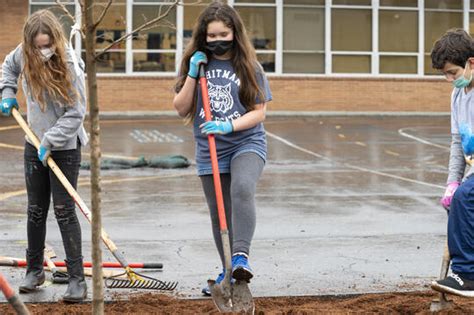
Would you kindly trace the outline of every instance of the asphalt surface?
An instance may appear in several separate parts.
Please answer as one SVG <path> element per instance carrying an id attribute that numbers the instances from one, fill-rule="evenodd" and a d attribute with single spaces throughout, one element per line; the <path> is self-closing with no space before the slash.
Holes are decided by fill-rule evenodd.
<path id="1" fill-rule="evenodd" d="M 449 117 L 269 117 L 266 122 L 269 152 L 267 164 L 257 190 L 257 227 L 251 250 L 251 264 L 256 274 L 250 286 L 254 296 L 285 296 L 351 294 L 355 293 L 423 290 L 438 276 L 445 239 L 447 216 L 439 204 L 447 174 L 449 135 Z M 105 230 L 130 262 L 162 262 L 164 270 L 145 273 L 162 280 L 179 281 L 175 295 L 197 299 L 208 278 L 214 278 L 220 270 L 218 255 L 212 239 L 209 216 L 195 166 L 184 169 L 167 170 L 143 168 L 129 170 L 103 171 L 102 219 Z M 1 118 L 0 123 L 0 255 L 23 258 L 26 245 L 26 197 L 23 168 L 23 134 L 13 119 Z M 178 154 L 194 159 L 194 143 L 191 128 L 174 117 L 144 120 L 102 120 L 102 154 L 133 157 Z M 26 302 L 44 302 L 59 300 L 67 287 L 47 282 L 37 293 L 20 296 Z M 65 258 L 58 226 L 50 208 L 47 240 L 54 248 L 60 261 Z M 14 288 L 18 288 L 25 271 L 20 268 L 0 267 Z M 84 258 L 90 261 L 90 225 L 79 212 L 83 234 Z M 81 171 L 79 194 L 90 205 L 89 171 Z M 107 298 L 113 298 L 114 294 L 129 294 L 130 290 L 106 290 Z M 113 256 L 103 247 L 104 261 L 114 261 Z"/>

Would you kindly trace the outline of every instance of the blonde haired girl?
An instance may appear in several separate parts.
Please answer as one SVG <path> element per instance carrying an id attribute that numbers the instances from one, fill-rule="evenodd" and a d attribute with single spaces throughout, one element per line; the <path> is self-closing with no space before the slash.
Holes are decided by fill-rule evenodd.
<path id="1" fill-rule="evenodd" d="M 3 115 L 10 116 L 13 107 L 18 108 L 16 97 L 20 77 L 27 104 L 28 122 L 32 129 L 42 142 L 38 151 L 32 144 L 30 139 L 26 139 L 24 155 L 24 166 L 28 199 L 27 216 L 27 227 L 28 247 L 26 251 L 27 265 L 26 276 L 19 289 L 21 293 L 28 293 L 33 291 L 45 281 L 43 265 L 46 230 L 46 221 L 52 193 L 54 213 L 60 229 L 66 256 L 67 269 L 69 274 L 68 287 L 63 299 L 67 302 L 81 302 L 87 295 L 87 287 L 84 279 L 81 237 L 81 229 L 75 211 L 75 204 L 54 174 L 47 166 L 47 158 L 51 155 L 72 185 L 76 188 L 81 158 L 81 147 L 89 141 L 83 125 L 86 108 L 85 85 L 82 60 L 77 60 L 73 50 L 66 39 L 59 21 L 50 11 L 43 10 L 33 13 L 24 24 L 22 43 L 7 56 L 3 64 L 3 76 L 0 82 L 2 100 L 0 104 Z"/>

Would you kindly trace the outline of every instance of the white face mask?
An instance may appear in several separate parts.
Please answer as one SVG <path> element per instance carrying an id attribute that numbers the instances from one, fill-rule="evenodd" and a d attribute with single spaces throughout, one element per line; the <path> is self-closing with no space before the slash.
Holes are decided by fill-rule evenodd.
<path id="1" fill-rule="evenodd" d="M 55 51 L 53 49 L 49 48 L 43 48 L 45 49 L 41 49 L 40 51 L 42 55 L 42 60 L 45 62 L 49 61 L 51 58 L 55 53 Z"/>

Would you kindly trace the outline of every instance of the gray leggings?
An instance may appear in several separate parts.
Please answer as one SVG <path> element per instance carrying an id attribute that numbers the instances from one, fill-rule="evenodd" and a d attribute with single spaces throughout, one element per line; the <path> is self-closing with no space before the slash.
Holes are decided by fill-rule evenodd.
<path id="1" fill-rule="evenodd" d="M 226 217 L 229 233 L 232 253 L 241 253 L 249 254 L 250 246 L 255 230 L 256 220 L 255 197 L 256 185 L 264 166 L 264 161 L 256 153 L 248 152 L 238 156 L 231 161 L 230 174 L 220 174 Z M 216 198 L 213 179 L 212 175 L 205 175 L 200 177 L 209 208 L 214 239 L 223 265 L 224 265 L 224 260 L 217 208 Z"/>

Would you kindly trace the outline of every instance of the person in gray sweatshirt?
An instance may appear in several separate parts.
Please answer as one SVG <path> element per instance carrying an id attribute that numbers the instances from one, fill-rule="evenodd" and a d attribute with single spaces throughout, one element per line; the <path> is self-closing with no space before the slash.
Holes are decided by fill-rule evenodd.
<path id="1" fill-rule="evenodd" d="M 472 79 L 474 68 L 474 42 L 470 35 L 462 29 L 451 29 L 434 44 L 431 55 L 433 68 L 442 71 L 448 81 L 452 83 L 454 88 L 451 97 L 451 133 L 452 137 L 446 190 L 441 200 L 442 205 L 449 210 L 448 225 L 448 246 L 451 259 L 451 267 L 452 273 L 444 279 L 432 282 L 431 286 L 434 290 L 466 297 L 474 297 L 474 178 L 472 174 L 472 168 L 466 172 L 466 157 L 474 154 L 474 108 L 474 88 Z"/>
<path id="2" fill-rule="evenodd" d="M 41 141 L 38 151 L 32 144 L 31 140 L 26 137 L 24 156 L 24 167 L 28 200 L 27 213 L 27 229 L 28 247 L 26 251 L 27 267 L 26 276 L 19 289 L 20 293 L 34 292 L 45 280 L 43 266 L 46 229 L 46 221 L 52 195 L 54 212 L 61 234 L 66 255 L 66 260 L 69 277 L 67 290 L 63 298 L 67 302 L 81 302 L 87 295 L 87 287 L 84 279 L 81 232 L 81 228 L 76 214 L 74 201 L 47 165 L 49 155 L 53 158 L 71 184 L 76 189 L 81 159 L 81 146 L 87 145 L 88 137 L 83 125 L 86 109 L 84 66 L 82 60 L 78 59 L 65 36 L 60 23 L 50 11 L 42 10 L 34 13 L 29 17 L 24 26 L 22 43 L 5 58 L 3 65 L 3 75 L 0 81 L 0 88 L 2 99 L 0 106 L 3 115 L 10 116 L 13 109 L 19 107 L 16 98 L 19 82 L 21 82 L 27 105 L 28 124 Z"/>

